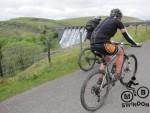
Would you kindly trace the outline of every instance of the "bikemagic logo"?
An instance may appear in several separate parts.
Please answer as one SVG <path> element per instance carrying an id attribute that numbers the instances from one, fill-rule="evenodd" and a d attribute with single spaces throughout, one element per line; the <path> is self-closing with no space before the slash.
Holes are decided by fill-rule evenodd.
<path id="1" fill-rule="evenodd" d="M 148 102 L 149 94 L 150 92 L 148 88 L 144 86 L 141 86 L 137 88 L 130 87 L 133 85 L 138 85 L 138 83 L 133 82 L 135 81 L 130 81 L 128 84 L 128 90 L 124 91 L 121 93 L 122 107 L 123 108 L 139 107 L 149 107 L 150 105 L 149 100 Z"/>

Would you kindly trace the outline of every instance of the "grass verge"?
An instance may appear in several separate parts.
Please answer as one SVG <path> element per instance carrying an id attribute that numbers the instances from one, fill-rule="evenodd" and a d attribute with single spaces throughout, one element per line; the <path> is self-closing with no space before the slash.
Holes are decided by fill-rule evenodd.
<path id="1" fill-rule="evenodd" d="M 8 98 L 24 91 L 38 85 L 47 81 L 52 80 L 61 76 L 65 75 L 74 71 L 78 69 L 77 62 L 77 57 L 79 53 L 79 48 L 72 48 L 71 50 L 67 49 L 62 51 L 64 52 L 60 53 L 56 53 L 56 54 L 52 56 L 52 63 L 53 64 L 49 65 L 47 58 L 44 59 L 35 64 L 26 70 L 13 77 L 5 79 L 1 79 L 0 82 L 0 101 L 2 101 Z"/>
<path id="2" fill-rule="evenodd" d="M 79 52 L 80 52 L 78 46 L 77 48 L 73 48 L 69 49 L 69 48 L 64 50 L 63 49 L 61 53 L 58 53 L 52 56 L 52 64 L 49 66 L 47 59 L 44 59 L 33 65 L 31 67 L 15 76 L 11 78 L 1 79 L 0 80 L 0 101 L 2 101 L 8 98 L 24 91 L 31 88 L 50 80 L 60 77 L 67 74 L 71 73 L 76 70 L 79 69 L 77 64 L 77 60 Z M 149 27 L 147 32 L 144 28 L 140 27 L 138 30 L 137 34 L 135 34 L 135 29 L 133 28 L 129 28 L 129 32 L 134 38 L 137 42 L 142 42 L 147 40 L 150 39 L 150 29 Z M 118 33 L 115 37 L 116 37 L 115 40 L 119 40 L 121 36 L 122 35 Z"/>

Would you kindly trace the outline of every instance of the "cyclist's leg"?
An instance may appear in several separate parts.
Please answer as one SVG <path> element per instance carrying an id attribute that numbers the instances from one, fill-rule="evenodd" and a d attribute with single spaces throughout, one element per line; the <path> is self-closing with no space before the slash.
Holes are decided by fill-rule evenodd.
<path id="1" fill-rule="evenodd" d="M 113 45 L 109 43 L 108 44 L 104 43 L 105 44 L 99 44 L 93 45 L 91 46 L 92 50 L 97 51 L 103 55 L 107 56 L 104 58 L 105 62 L 108 62 L 113 58 L 109 55 L 112 55 L 115 50 L 115 49 L 114 45 Z M 101 63 L 100 66 L 100 75 L 99 80 L 102 80 L 105 73 L 105 67 L 104 63 Z"/>
<path id="2" fill-rule="evenodd" d="M 105 72 L 104 69 L 105 71 L 105 66 L 102 62 L 100 65 L 100 73 L 99 80 L 102 80 Z"/>
<path id="3" fill-rule="evenodd" d="M 101 74 L 99 79 L 101 79 L 102 80 L 105 73 L 105 67 L 104 63 L 101 63 L 100 66 L 100 72 Z M 106 62 L 107 62 L 111 61 L 112 57 L 112 56 L 107 55 L 107 57 L 106 55 L 104 59 L 105 61 Z"/>
<path id="4" fill-rule="evenodd" d="M 122 48 L 119 48 L 117 53 L 115 54 L 117 55 L 115 60 L 114 63 L 116 65 L 115 74 L 116 72 L 115 76 L 117 80 L 118 79 L 120 78 L 121 71 L 123 60 L 124 52 Z"/>
<path id="5" fill-rule="evenodd" d="M 106 43 L 105 46 L 105 48 L 107 52 L 109 55 L 113 55 L 116 54 L 116 58 L 114 62 L 114 65 L 116 65 L 115 76 L 116 79 L 119 79 L 120 77 L 121 70 L 123 59 L 124 52 L 122 48 L 119 48 L 119 47 L 115 45 L 110 43 Z"/>
<path id="6" fill-rule="evenodd" d="M 104 58 L 105 62 L 108 62 L 112 60 L 112 56 L 111 55 L 115 54 L 117 51 L 118 50 L 117 46 L 114 45 L 108 42 L 109 43 L 105 43 L 104 42 L 103 47 L 102 51 L 103 49 L 103 54 L 107 56 Z M 100 70 L 104 70 L 106 68 L 102 65 L 104 64 L 100 65 Z M 103 77 L 102 75 L 101 78 Z"/>

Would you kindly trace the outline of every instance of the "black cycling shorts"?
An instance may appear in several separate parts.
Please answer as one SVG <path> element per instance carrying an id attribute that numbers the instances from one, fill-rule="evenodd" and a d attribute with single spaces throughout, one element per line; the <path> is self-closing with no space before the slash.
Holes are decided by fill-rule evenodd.
<path id="1" fill-rule="evenodd" d="M 91 47 L 92 51 L 96 51 L 103 55 L 113 55 L 117 53 L 118 51 L 118 46 L 115 45 L 109 42 L 105 42 L 107 43 L 97 44 L 92 44 Z"/>

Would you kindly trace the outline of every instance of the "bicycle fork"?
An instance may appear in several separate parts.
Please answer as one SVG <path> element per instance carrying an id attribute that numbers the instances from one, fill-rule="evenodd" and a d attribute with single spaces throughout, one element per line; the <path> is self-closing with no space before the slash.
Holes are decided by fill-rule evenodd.
<path id="1" fill-rule="evenodd" d="M 103 75 L 103 78 L 101 83 L 99 84 L 95 83 L 97 84 L 93 86 L 91 90 L 91 93 L 96 95 L 98 99 L 97 102 L 100 102 L 100 94 L 102 90 L 104 82 L 105 82 L 106 76 L 107 75 Z"/>

